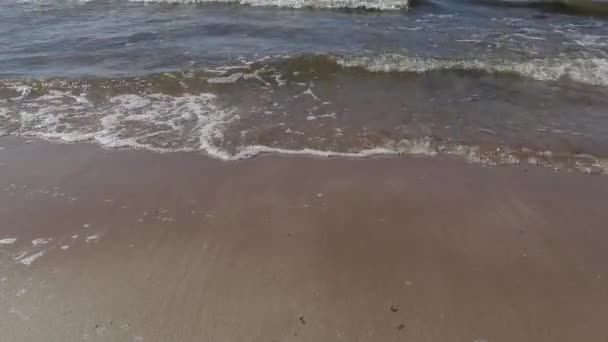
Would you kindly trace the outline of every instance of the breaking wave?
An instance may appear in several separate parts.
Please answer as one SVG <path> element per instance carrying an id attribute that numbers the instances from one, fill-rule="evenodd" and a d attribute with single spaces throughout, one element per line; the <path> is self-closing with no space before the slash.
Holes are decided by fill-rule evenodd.
<path id="1" fill-rule="evenodd" d="M 422 73 L 430 71 L 451 69 L 456 70 L 477 70 L 492 73 L 511 73 L 541 81 L 555 81 L 566 79 L 591 85 L 608 86 L 608 60 L 599 58 L 579 59 L 537 59 L 522 61 L 455 60 L 415 57 L 397 54 L 382 54 L 384 55 L 353 57 L 342 57 L 337 59 L 338 64 L 344 67 L 360 67 L 373 72 L 409 72 Z"/>
<path id="2" fill-rule="evenodd" d="M 463 129 L 470 129 L 472 124 L 480 133 L 472 139 L 459 140 L 461 127 L 450 130 L 449 126 L 460 122 L 431 113 L 429 118 L 420 117 L 420 109 L 439 112 L 439 104 L 420 97 L 419 109 L 404 110 L 397 101 L 388 113 L 382 113 L 390 104 L 372 107 L 386 117 L 390 115 L 387 126 L 378 126 L 382 118 L 365 112 L 343 111 L 357 108 L 360 102 L 348 103 L 364 93 L 373 96 L 368 85 L 399 86 L 398 80 L 388 77 L 384 78 L 384 73 L 397 72 L 425 73 L 445 69 L 480 70 L 495 73 L 514 73 L 535 79 L 556 81 L 565 78 L 596 85 L 608 86 L 605 61 L 571 62 L 532 61 L 524 63 L 527 67 L 515 67 L 515 63 L 502 63 L 451 61 L 386 54 L 377 56 L 303 56 L 270 58 L 260 61 L 216 68 L 173 72 L 131 78 L 101 79 L 0 80 L 0 134 L 35 137 L 69 142 L 88 141 L 110 148 L 138 148 L 161 152 L 200 151 L 221 160 L 239 160 L 266 153 L 356 158 L 384 155 L 408 155 L 453 156 L 484 165 L 527 164 L 563 169 L 574 169 L 592 173 L 608 173 L 608 164 L 602 151 L 594 156 L 584 150 L 587 125 L 550 126 L 553 122 L 537 122 L 549 126 L 560 140 L 573 142 L 572 148 L 541 143 L 528 145 L 510 144 L 500 137 L 494 140 L 487 139 L 496 133 L 475 122 L 462 124 Z M 476 108 L 484 96 L 469 94 L 469 90 L 446 102 L 451 107 L 462 105 L 463 110 Z M 406 76 L 404 89 L 416 89 L 417 80 Z M 384 91 L 376 94 L 379 103 L 394 96 L 383 97 Z M 396 131 L 392 120 L 399 120 L 401 129 Z M 471 77 L 465 73 L 461 82 Z"/>
<path id="3" fill-rule="evenodd" d="M 394 10 L 409 9 L 409 4 L 408 0 L 129 0 L 133 2 L 156 3 L 176 3 L 191 4 L 214 3 L 234 3 L 242 5 L 261 7 L 305 8 L 319 8 L 336 9 L 340 8 L 357 9 L 382 10 Z"/>

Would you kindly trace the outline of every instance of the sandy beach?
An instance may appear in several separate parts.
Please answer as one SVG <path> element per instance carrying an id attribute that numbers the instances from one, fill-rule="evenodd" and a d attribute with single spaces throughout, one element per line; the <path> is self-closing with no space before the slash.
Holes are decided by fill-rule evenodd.
<path id="1" fill-rule="evenodd" d="M 552 171 L 545 168 L 501 167 L 490 168 L 442 158 L 382 157 L 358 160 L 278 156 L 265 156 L 231 163 L 209 159 L 198 153 L 159 153 L 131 150 L 106 150 L 89 144 L 57 144 L 11 137 L 0 138 L 0 336 L 2 341 L 394 341 L 605 341 L 608 337 L 608 284 L 607 177 Z"/>
<path id="2" fill-rule="evenodd" d="M 571 0 L 0 0 L 0 342 L 608 342 L 608 17 Z"/>

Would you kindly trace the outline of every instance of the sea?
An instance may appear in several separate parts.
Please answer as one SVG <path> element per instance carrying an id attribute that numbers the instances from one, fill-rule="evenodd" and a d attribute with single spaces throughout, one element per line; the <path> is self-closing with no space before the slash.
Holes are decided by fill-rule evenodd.
<path id="1" fill-rule="evenodd" d="M 189 151 L 229 161 L 255 157 L 261 154 L 297 154 L 341 158 L 364 158 L 387 155 L 425 155 L 434 158 L 456 158 L 488 166 L 528 165 L 595 174 L 608 174 L 608 17 L 590 9 L 579 11 L 558 3 L 487 0 L 222 0 L 215 1 L 67 0 L 0 0 L 0 134 L 44 139 L 59 142 L 89 142 L 108 148 L 146 149 L 161 152 Z"/>

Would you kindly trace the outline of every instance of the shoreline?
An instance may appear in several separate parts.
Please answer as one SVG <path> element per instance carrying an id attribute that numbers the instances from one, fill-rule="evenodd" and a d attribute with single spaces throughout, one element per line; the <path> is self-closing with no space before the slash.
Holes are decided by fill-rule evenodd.
<path id="1" fill-rule="evenodd" d="M 232 162 L 210 159 L 198 153 L 157 153 L 139 150 L 108 150 L 92 144 L 59 144 L 2 136 L 0 155 L 0 239 L 17 239 L 0 247 L 0 332 L 6 341 L 329 341 L 548 341 L 603 340 L 608 334 L 603 320 L 608 314 L 608 267 L 606 261 L 608 181 L 605 177 L 516 166 L 486 167 L 448 158 L 405 156 L 358 159 L 268 155 Z"/>
<path id="2" fill-rule="evenodd" d="M 185 149 L 181 150 L 134 146 L 117 147 L 104 145 L 92 140 L 72 141 L 55 138 L 5 135 L 0 137 L 3 141 L 27 143 L 38 142 L 49 144 L 90 146 L 101 150 L 118 152 L 135 151 L 146 153 L 188 155 L 221 162 L 234 163 L 260 158 L 295 158 L 353 160 L 362 160 L 380 158 L 429 159 L 468 164 L 484 168 L 499 168 L 503 167 L 520 169 L 527 173 L 530 169 L 541 168 L 560 173 L 571 173 L 598 176 L 608 176 L 608 160 L 589 154 L 577 154 L 565 157 L 559 155 L 556 160 L 551 151 L 534 151 L 524 148 L 519 151 L 513 150 L 509 152 L 498 148 L 493 156 L 486 151 L 481 152 L 478 146 L 472 146 L 456 144 L 450 147 L 444 146 L 440 148 L 428 145 L 428 141 L 424 139 L 420 141 L 414 140 L 401 142 L 409 146 L 403 150 L 384 147 L 375 147 L 354 152 L 325 151 L 307 148 L 296 150 L 278 148 L 262 145 L 252 145 L 247 147 L 235 154 L 213 148 L 214 151 Z M 557 160 L 564 157 L 571 160 Z"/>

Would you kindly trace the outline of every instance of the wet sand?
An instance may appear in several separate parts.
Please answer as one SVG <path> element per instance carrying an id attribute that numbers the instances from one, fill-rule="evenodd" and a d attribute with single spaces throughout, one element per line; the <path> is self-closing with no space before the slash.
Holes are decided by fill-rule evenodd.
<path id="1" fill-rule="evenodd" d="M 161 154 L 142 151 L 111 151 L 87 144 L 56 144 L 5 137 L 0 139 L 0 233 L 0 301 L 0 340 L 5 341 L 380 341 L 606 341 L 608 309 L 608 177 L 551 171 L 543 168 L 500 167 L 487 168 L 454 160 L 406 157 L 357 160 L 270 156 L 235 162 L 214 161 L 196 153 Z"/>

